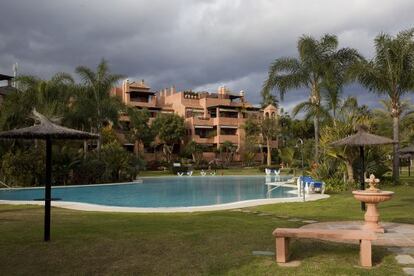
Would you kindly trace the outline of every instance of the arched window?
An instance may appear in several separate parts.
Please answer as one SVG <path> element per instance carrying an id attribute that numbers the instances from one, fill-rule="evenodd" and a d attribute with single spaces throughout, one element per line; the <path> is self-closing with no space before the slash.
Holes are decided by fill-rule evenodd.
<path id="1" fill-rule="evenodd" d="M 265 117 L 268 118 L 269 118 L 269 112 L 265 112 Z"/>
<path id="2" fill-rule="evenodd" d="M 272 112 L 271 114 L 272 118 L 275 118 L 275 112 Z"/>

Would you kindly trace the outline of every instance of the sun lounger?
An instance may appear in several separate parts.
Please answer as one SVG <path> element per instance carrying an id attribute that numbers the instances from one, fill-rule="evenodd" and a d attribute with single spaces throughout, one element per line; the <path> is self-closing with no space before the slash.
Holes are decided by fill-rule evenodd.
<path id="1" fill-rule="evenodd" d="M 188 171 L 187 174 L 188 176 L 192 176 L 193 172 L 194 171 Z"/>
<path id="2" fill-rule="evenodd" d="M 306 194 L 312 193 L 316 191 L 321 192 L 319 193 L 324 194 L 325 188 L 325 183 L 322 181 L 315 180 L 310 176 L 300 176 L 297 183 L 298 187 L 299 192 L 300 190 L 300 194 L 303 190 L 304 189 Z"/>
<path id="3" fill-rule="evenodd" d="M 265 171 L 266 175 L 271 175 L 272 174 L 272 170 L 270 169 L 265 168 Z"/>
<path id="4" fill-rule="evenodd" d="M 177 176 L 183 176 L 184 174 L 184 172 L 177 172 Z"/>
<path id="5" fill-rule="evenodd" d="M 203 170 L 200 171 L 201 176 L 206 176 L 207 173 Z"/>

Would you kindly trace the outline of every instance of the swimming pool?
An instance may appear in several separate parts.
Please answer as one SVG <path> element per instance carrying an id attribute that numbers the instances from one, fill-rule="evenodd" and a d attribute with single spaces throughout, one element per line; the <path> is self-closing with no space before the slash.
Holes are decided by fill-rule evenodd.
<path id="1" fill-rule="evenodd" d="M 264 183 L 276 180 L 273 175 L 271 178 L 263 176 L 220 176 L 190 177 L 186 176 L 180 177 L 171 177 L 144 178 L 142 183 L 92 185 L 78 186 L 56 187 L 52 187 L 52 197 L 60 201 L 69 202 L 76 202 L 90 204 L 121 207 L 157 208 L 164 207 L 188 207 L 217 205 L 245 201 L 263 199 L 287 198 L 298 197 L 295 193 L 295 188 L 281 186 L 268 193 L 268 186 Z M 34 201 L 43 199 L 44 195 L 44 188 L 24 188 L 8 190 L 4 189 L 0 190 L 0 200 L 25 201 Z"/>

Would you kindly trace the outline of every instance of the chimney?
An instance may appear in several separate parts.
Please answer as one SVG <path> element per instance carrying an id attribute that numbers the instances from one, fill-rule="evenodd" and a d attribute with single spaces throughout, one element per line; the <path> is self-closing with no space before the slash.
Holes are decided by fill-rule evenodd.
<path id="1" fill-rule="evenodd" d="M 141 85 L 144 85 L 144 79 L 141 80 Z"/>
<path id="2" fill-rule="evenodd" d="M 219 93 L 220 95 L 224 95 L 227 94 L 226 89 L 226 87 L 224 86 L 220 86 L 219 89 Z"/>

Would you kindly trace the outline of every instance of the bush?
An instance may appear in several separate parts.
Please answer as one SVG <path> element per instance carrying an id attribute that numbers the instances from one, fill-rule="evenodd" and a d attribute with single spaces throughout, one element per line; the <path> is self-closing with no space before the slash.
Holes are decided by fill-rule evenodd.
<path id="1" fill-rule="evenodd" d="M 188 167 L 184 166 L 176 167 L 172 166 L 174 167 L 171 167 L 171 170 L 173 174 L 176 174 L 180 172 L 180 173 L 183 172 L 185 173 L 188 172 Z"/>
<path id="2" fill-rule="evenodd" d="M 73 184 L 87 184 L 100 183 L 104 182 L 105 164 L 104 162 L 94 158 L 87 158 L 79 163 L 73 170 L 73 176 L 72 180 Z"/>
<path id="3" fill-rule="evenodd" d="M 10 151 L 2 156 L 1 169 L 1 173 L 4 178 L 4 180 L 7 184 L 17 186 L 36 186 L 44 184 L 45 169 L 44 146 L 39 143 L 38 147 L 32 147 L 28 149 L 19 149 L 14 152 Z"/>
<path id="4" fill-rule="evenodd" d="M 151 160 L 146 163 L 146 169 L 149 170 L 159 170 L 159 169 L 162 165 L 160 161 L 158 160 Z"/>
<path id="5" fill-rule="evenodd" d="M 331 178 L 324 180 L 325 184 L 325 192 L 328 193 L 336 193 L 344 191 L 347 189 L 347 185 L 342 181 L 338 179 L 334 178 Z"/>

